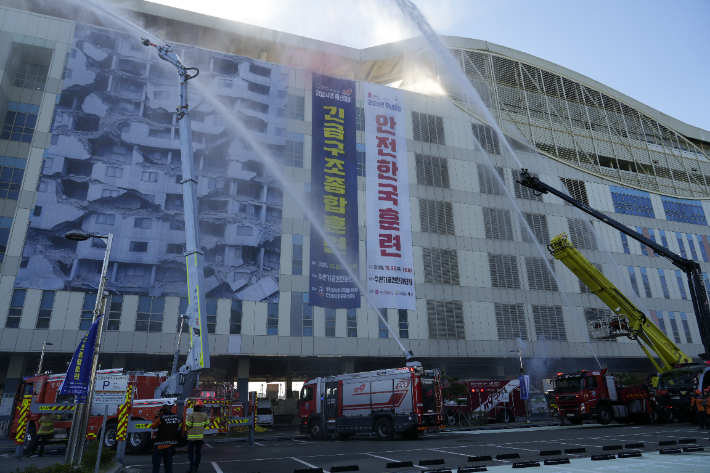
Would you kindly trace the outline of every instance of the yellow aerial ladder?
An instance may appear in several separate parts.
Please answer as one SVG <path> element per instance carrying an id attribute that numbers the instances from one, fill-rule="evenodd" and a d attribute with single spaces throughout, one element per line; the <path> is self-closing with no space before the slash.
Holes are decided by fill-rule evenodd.
<path id="1" fill-rule="evenodd" d="M 559 260 L 573 272 L 579 279 L 587 285 L 591 292 L 601 299 L 612 310 L 612 316 L 587 322 L 593 339 L 605 339 L 616 338 L 624 336 L 632 340 L 636 340 L 656 368 L 659 374 L 671 370 L 676 364 L 691 362 L 691 358 L 685 354 L 639 309 L 584 256 L 568 240 L 567 235 L 563 233 L 553 238 L 548 248 L 555 259 Z M 649 347 L 658 357 L 663 365 L 657 362 L 649 351 Z"/>

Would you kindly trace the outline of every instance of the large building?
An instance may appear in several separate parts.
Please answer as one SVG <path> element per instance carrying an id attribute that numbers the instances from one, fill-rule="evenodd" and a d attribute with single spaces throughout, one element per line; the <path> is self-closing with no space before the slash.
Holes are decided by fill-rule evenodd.
<path id="1" fill-rule="evenodd" d="M 525 53 L 470 38 L 443 38 L 492 115 L 468 99 L 463 88 L 422 42 L 413 40 L 358 50 L 135 0 L 121 3 L 123 14 L 175 48 L 186 65 L 201 70 L 190 99 L 210 349 L 213 377 L 243 384 L 249 380 L 299 381 L 321 375 L 401 364 L 402 351 L 358 289 L 348 286 L 348 275 L 332 274 L 342 286 L 325 289 L 313 285 L 317 250 L 327 260 L 329 249 L 305 215 L 302 202 L 326 199 L 326 228 L 347 251 L 366 291 L 383 302 L 388 322 L 403 344 L 425 363 L 461 378 L 515 376 L 520 349 L 534 381 L 556 372 L 605 365 L 613 372 L 650 373 L 653 367 L 635 341 L 591 341 L 586 323 L 610 312 L 569 270 L 544 251 L 549 239 L 565 231 L 578 248 L 641 307 L 691 357 L 703 351 L 685 276 L 644 246 L 549 195 L 539 196 L 517 184 L 522 163 L 542 179 L 708 269 L 710 197 L 710 132 L 685 124 L 577 73 Z M 62 237 L 69 229 L 116 235 L 109 269 L 107 322 L 100 361 L 103 367 L 168 370 L 178 341 L 179 315 L 186 310 L 185 247 L 176 71 L 140 42 L 139 34 L 91 9 L 58 2 L 2 0 L 0 8 L 0 246 L 0 356 L 5 394 L 13 392 L 20 379 L 35 372 L 44 341 L 50 342 L 43 367 L 61 373 L 91 321 L 104 251 L 103 239 L 75 243 Z M 380 95 L 395 97 L 401 135 L 398 177 L 381 146 L 388 118 L 372 111 Z M 409 277 L 375 275 L 390 267 L 377 254 L 377 232 L 396 225 L 398 234 L 379 244 L 384 258 L 397 250 L 410 262 Z M 326 187 L 314 180 L 314 143 L 322 143 L 322 127 L 333 157 Z M 403 202 L 377 188 L 377 178 L 396 180 Z M 377 192 L 400 210 L 374 208 L 371 199 Z M 271 155 L 287 182 L 278 181 L 261 152 Z M 493 116 L 511 143 L 509 150 L 491 125 Z M 352 179 L 350 205 L 336 195 Z M 326 105 L 327 115 L 313 103 L 339 99 L 343 106 Z M 386 287 L 392 283 L 409 288 L 391 298 Z M 327 89 L 333 84 L 352 84 L 352 89 Z M 242 124 L 234 127 L 224 107 Z M 357 219 L 354 226 L 336 213 Z"/>

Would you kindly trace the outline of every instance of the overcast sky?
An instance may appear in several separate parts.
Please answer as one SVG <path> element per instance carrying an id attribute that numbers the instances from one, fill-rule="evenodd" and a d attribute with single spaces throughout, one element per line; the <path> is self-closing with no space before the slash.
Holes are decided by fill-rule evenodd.
<path id="1" fill-rule="evenodd" d="M 438 34 L 489 41 L 537 56 L 587 76 L 662 112 L 695 126 L 710 131 L 710 0 L 598 0 L 594 1 L 556 0 L 414 0 Z M 356 48 L 363 48 L 399 40 L 411 36 L 392 0 L 152 0 L 171 6 Z"/>

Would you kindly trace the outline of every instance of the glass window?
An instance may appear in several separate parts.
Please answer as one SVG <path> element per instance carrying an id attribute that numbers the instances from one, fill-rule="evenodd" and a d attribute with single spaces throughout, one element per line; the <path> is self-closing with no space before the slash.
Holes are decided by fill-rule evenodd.
<path id="1" fill-rule="evenodd" d="M 293 167 L 303 168 L 304 152 L 304 145 L 305 139 L 304 135 L 295 133 L 288 132 L 286 135 L 285 152 L 285 165 Z"/>
<path id="2" fill-rule="evenodd" d="M 670 299 L 670 296 L 668 288 L 667 281 L 665 275 L 664 270 L 660 268 L 657 268 L 662 289 L 664 296 L 664 298 L 669 299 Z"/>
<path id="3" fill-rule="evenodd" d="M 709 262 L 707 253 L 703 239 L 704 238 L 700 235 L 696 235 L 697 241 L 698 243 L 698 247 L 702 256 L 704 262 Z"/>
<path id="4" fill-rule="evenodd" d="M 356 130 L 359 131 L 365 131 L 365 121 L 364 108 L 362 107 L 356 107 Z"/>
<path id="5" fill-rule="evenodd" d="M 161 332 L 164 312 L 164 297 L 160 297 L 140 296 L 139 299 L 135 330 L 137 331 L 152 332 Z"/>
<path id="6" fill-rule="evenodd" d="M 684 281 L 680 270 L 675 270 L 675 274 L 680 293 L 682 299 L 687 300 L 687 294 L 685 288 Z"/>
<path id="7" fill-rule="evenodd" d="M 353 308 L 349 308 L 351 309 L 347 309 L 347 337 L 357 337 L 357 309 Z"/>
<path id="8" fill-rule="evenodd" d="M 0 139 L 29 143 L 32 141 L 34 131 L 39 110 L 39 106 L 15 102 L 8 102 L 7 109 L 0 133 Z"/>
<path id="9" fill-rule="evenodd" d="M 336 319 L 336 313 L 335 309 L 329 308 L 325 308 L 325 337 L 335 337 Z"/>
<path id="10" fill-rule="evenodd" d="M 303 259 L 303 235 L 293 235 L 293 241 L 292 274 L 295 275 L 302 275 Z"/>
<path id="11" fill-rule="evenodd" d="M 91 327 L 93 320 L 93 313 L 96 303 L 97 294 L 89 294 L 87 293 L 84 298 L 82 309 L 79 330 L 87 330 Z"/>
<path id="12" fill-rule="evenodd" d="M 706 219 L 701 202 L 673 198 L 663 196 L 662 199 L 663 205 L 667 220 L 703 225 L 707 225 Z"/>
<path id="13" fill-rule="evenodd" d="M 633 266 L 629 266 L 627 267 L 629 274 L 630 282 L 633 289 L 636 294 L 636 295 L 640 297 L 639 289 L 638 286 L 635 272 L 635 268 Z"/>
<path id="14" fill-rule="evenodd" d="M 398 309 L 398 319 L 399 337 L 404 339 L 408 339 L 408 313 L 406 309 Z"/>
<path id="15" fill-rule="evenodd" d="M 302 336 L 307 337 L 305 336 L 312 337 L 313 335 L 313 310 L 309 303 L 309 293 L 302 293 Z"/>
<path id="16" fill-rule="evenodd" d="M 152 227 L 152 219 L 148 218 L 145 218 L 135 217 L 134 222 L 134 228 L 149 229 Z"/>
<path id="17" fill-rule="evenodd" d="M 624 214 L 655 218 L 654 212 L 650 198 L 650 194 L 645 192 L 613 186 L 610 186 L 614 208 L 616 213 L 620 213 Z"/>
<path id="18" fill-rule="evenodd" d="M 388 316 L 386 308 L 377 309 L 381 317 L 378 317 L 379 331 L 379 338 L 389 338 L 389 331 L 385 322 Z"/>
<path id="19" fill-rule="evenodd" d="M 267 335 L 278 335 L 278 303 L 268 303 L 267 314 Z"/>
<path id="20" fill-rule="evenodd" d="M 188 325 L 186 320 L 182 316 L 186 314 L 189 303 L 189 299 L 186 297 L 181 297 L 179 303 L 178 314 L 177 331 L 180 332 L 180 326 L 181 322 L 183 323 L 182 330 L 183 334 L 188 331 Z"/>
<path id="21" fill-rule="evenodd" d="M 147 252 L 148 244 L 147 242 L 133 241 L 131 241 L 130 244 L 129 250 L 133 252 Z"/>
<path id="22" fill-rule="evenodd" d="M 120 327 L 120 322 L 122 311 L 123 299 L 123 295 L 111 295 L 109 306 L 108 318 L 107 331 L 118 331 Z"/>
<path id="23" fill-rule="evenodd" d="M 13 84 L 16 87 L 26 88 L 29 89 L 43 91 L 47 80 L 48 72 L 48 66 L 30 63 L 22 60 L 19 65 L 17 70 Z"/>
<path id="24" fill-rule="evenodd" d="M 688 242 L 689 249 L 693 260 L 695 261 L 699 261 L 698 259 L 693 240 L 692 235 L 688 233 L 686 233 L 686 235 Z"/>
<path id="25" fill-rule="evenodd" d="M 206 305 L 206 313 L 207 325 L 208 333 L 213 334 L 215 333 L 216 326 L 217 320 L 217 307 L 218 299 L 206 299 L 205 303 Z"/>
<path id="26" fill-rule="evenodd" d="M 686 250 L 685 252 L 685 247 L 682 235 L 679 231 L 675 233 L 679 247 L 681 254 L 682 257 L 687 259 Z"/>
<path id="27" fill-rule="evenodd" d="M 36 326 L 37 329 L 48 329 L 50 323 L 55 297 L 55 291 L 43 291 Z"/>
<path id="28" fill-rule="evenodd" d="M 232 300 L 231 308 L 230 321 L 230 334 L 241 334 L 242 312 L 242 300 Z"/>
<path id="29" fill-rule="evenodd" d="M 8 242 L 13 219 L 9 217 L 0 217 L 0 262 L 4 261 L 4 255 L 6 250 L 7 242 Z"/>
<path id="30" fill-rule="evenodd" d="M 649 298 L 653 298 L 650 286 L 649 278 L 648 277 L 647 270 L 645 267 L 641 267 L 640 270 L 646 297 Z"/>
<path id="31" fill-rule="evenodd" d="M 687 316 L 685 312 L 679 312 L 680 316 L 681 323 L 683 328 L 687 344 L 693 343 L 692 336 L 690 330 L 689 324 L 687 318 Z"/>
<path id="32" fill-rule="evenodd" d="M 626 234 L 620 232 L 623 250 L 625 254 L 630 254 L 630 249 L 628 241 L 627 236 Z"/>
<path id="33" fill-rule="evenodd" d="M 357 168 L 356 168 L 358 176 L 366 177 L 366 161 L 365 144 L 357 143 L 356 146 L 357 164 Z"/>
<path id="34" fill-rule="evenodd" d="M 287 113 L 287 118 L 303 121 L 305 114 L 305 97 L 288 94 Z"/>
<path id="35" fill-rule="evenodd" d="M 670 324 L 671 329 L 673 334 L 673 337 L 676 343 L 681 343 L 681 341 L 677 323 L 676 319 L 675 312 L 669 311 L 668 313 Z"/>
<path id="36" fill-rule="evenodd" d="M 26 163 L 25 159 L 0 156 L 0 199 L 18 200 L 20 187 L 23 179 Z"/>

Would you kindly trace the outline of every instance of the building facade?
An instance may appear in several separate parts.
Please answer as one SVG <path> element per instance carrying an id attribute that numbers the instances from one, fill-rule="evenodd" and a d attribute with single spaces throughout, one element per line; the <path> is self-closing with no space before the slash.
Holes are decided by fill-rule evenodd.
<path id="1" fill-rule="evenodd" d="M 503 377 L 517 374 L 517 351 L 521 349 L 531 375 L 539 379 L 557 371 L 607 366 L 614 372 L 650 373 L 653 367 L 634 341 L 591 341 L 586 324 L 610 311 L 560 263 L 553 261 L 544 249 L 551 238 L 564 232 L 604 274 L 633 299 L 691 357 L 703 351 L 685 276 L 663 258 L 600 222 L 592 221 L 551 195 L 538 196 L 517 184 L 522 166 L 593 207 L 709 269 L 710 133 L 666 116 L 593 80 L 529 55 L 477 40 L 445 38 L 459 65 L 509 139 L 510 149 L 498 138 L 481 106 L 464 99 L 459 86 L 417 40 L 356 50 L 134 0 L 123 4 L 122 12 L 174 46 L 186 66 L 200 68 L 200 87 L 190 89 L 202 252 L 205 256 L 206 307 L 212 365 L 227 380 L 303 380 L 314 376 L 401 364 L 401 349 L 377 316 L 380 309 L 404 347 L 426 362 L 458 377 Z M 5 393 L 12 392 L 21 378 L 34 373 L 44 340 L 50 342 L 44 368 L 61 373 L 91 321 L 104 250 L 102 239 L 74 243 L 61 236 L 74 229 L 116 236 L 109 269 L 107 322 L 101 357 L 103 366 L 168 370 L 177 345 L 186 353 L 187 337 L 178 343 L 179 319 L 187 304 L 183 258 L 184 247 L 176 74 L 132 33 L 89 11 L 66 12 L 40 2 L 3 1 L 0 7 L 0 233 L 2 256 L 0 287 L 0 355 L 6 362 Z M 363 296 L 358 308 L 328 308 L 309 305 L 312 227 L 299 202 L 312 200 L 314 73 L 352 80 L 357 112 L 351 119 L 356 141 L 357 207 L 359 275 L 363 288 L 374 287 L 368 276 L 367 230 L 367 163 L 378 158 L 367 152 L 366 88 L 375 83 L 399 89 L 405 118 L 407 175 L 400 178 L 409 191 L 415 308 L 370 307 Z M 276 179 L 258 150 L 264 150 L 275 159 L 287 182 Z M 239 119 L 239 129 L 205 95 L 213 95 Z"/>

